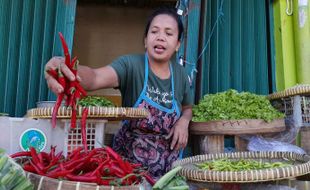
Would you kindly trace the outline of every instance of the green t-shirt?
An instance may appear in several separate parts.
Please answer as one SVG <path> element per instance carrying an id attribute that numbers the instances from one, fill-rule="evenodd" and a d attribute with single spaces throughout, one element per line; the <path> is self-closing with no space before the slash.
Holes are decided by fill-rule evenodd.
<path id="1" fill-rule="evenodd" d="M 145 58 L 143 54 L 136 54 L 134 55 L 125 55 L 120 57 L 113 61 L 111 65 L 117 73 L 119 82 L 119 88 L 121 92 L 122 96 L 122 102 L 123 106 L 133 107 L 143 89 L 145 70 Z M 149 67 L 148 82 L 147 87 L 147 91 L 146 95 L 155 102 L 167 108 L 171 108 L 172 98 L 172 94 L 171 77 L 168 79 L 161 79 L 155 75 Z M 184 68 L 178 64 L 171 62 L 174 76 L 174 80 L 175 98 L 181 111 L 181 105 L 192 105 L 192 101 L 188 78 Z"/>

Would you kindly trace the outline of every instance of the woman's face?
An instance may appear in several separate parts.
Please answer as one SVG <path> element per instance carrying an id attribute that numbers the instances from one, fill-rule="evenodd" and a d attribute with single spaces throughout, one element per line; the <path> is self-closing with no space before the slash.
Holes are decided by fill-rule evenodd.
<path id="1" fill-rule="evenodd" d="M 180 44 L 180 42 L 178 39 L 178 26 L 176 20 L 172 17 L 166 14 L 156 15 L 151 23 L 147 35 L 145 39 L 145 44 L 149 58 L 157 62 L 168 62 L 175 51 L 179 48 Z"/>

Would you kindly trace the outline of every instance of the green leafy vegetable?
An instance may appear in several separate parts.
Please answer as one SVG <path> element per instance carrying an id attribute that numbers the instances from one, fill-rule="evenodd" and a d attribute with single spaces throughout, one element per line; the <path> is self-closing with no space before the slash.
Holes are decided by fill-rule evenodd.
<path id="1" fill-rule="evenodd" d="M 284 118 L 284 114 L 280 112 L 273 107 L 268 99 L 263 95 L 259 95 L 248 92 L 243 92 L 239 93 L 235 90 L 231 89 L 230 90 L 223 92 L 215 94 L 210 94 L 206 95 L 200 100 L 199 104 L 193 107 L 193 121 L 199 122 L 215 120 L 252 119 L 262 119 L 268 122 L 280 118 Z"/>
<path id="2" fill-rule="evenodd" d="M 103 107 L 113 107 L 115 106 L 111 101 L 106 99 L 106 98 L 98 96 L 87 96 L 85 97 L 80 100 L 79 99 L 78 106 L 86 107 L 90 106 Z"/>

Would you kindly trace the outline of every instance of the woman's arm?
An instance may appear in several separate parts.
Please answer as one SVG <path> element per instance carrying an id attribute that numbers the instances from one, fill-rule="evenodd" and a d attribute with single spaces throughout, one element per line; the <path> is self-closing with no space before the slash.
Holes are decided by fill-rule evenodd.
<path id="1" fill-rule="evenodd" d="M 115 70 L 110 66 L 105 66 L 100 68 L 94 69 L 91 68 L 86 66 L 79 66 L 78 71 L 78 75 L 81 79 L 80 81 L 82 86 L 87 90 L 95 90 L 103 88 L 109 88 L 118 87 L 118 78 Z"/>
<path id="2" fill-rule="evenodd" d="M 86 90 L 94 90 L 102 88 L 118 87 L 118 78 L 116 72 L 111 66 L 107 66 L 95 69 L 93 69 L 89 67 L 80 65 L 78 68 L 78 79 L 81 83 L 81 84 L 85 89 Z M 45 71 L 52 70 L 50 69 L 54 70 L 60 68 L 62 72 L 68 79 L 72 81 L 76 80 L 73 73 L 69 69 L 64 62 L 64 58 L 60 57 L 53 57 L 45 66 Z M 49 72 L 45 72 L 45 76 L 47 83 L 48 87 L 56 94 L 63 92 L 63 88 L 52 76 L 47 73 Z"/>

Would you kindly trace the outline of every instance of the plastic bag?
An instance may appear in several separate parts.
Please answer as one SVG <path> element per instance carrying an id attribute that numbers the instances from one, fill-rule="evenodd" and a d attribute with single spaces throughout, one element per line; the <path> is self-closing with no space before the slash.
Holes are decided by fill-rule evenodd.
<path id="1" fill-rule="evenodd" d="M 250 151 L 273 151 L 290 152 L 294 152 L 300 154 L 306 154 L 306 152 L 301 148 L 295 145 L 291 144 L 291 143 L 295 141 L 300 128 L 293 119 L 286 119 L 285 124 L 286 122 L 286 130 L 277 134 L 275 134 L 263 137 L 258 135 L 254 136 L 244 136 L 243 138 L 247 139 L 249 142 L 247 148 Z"/>
<path id="2" fill-rule="evenodd" d="M 267 140 L 261 137 L 257 136 L 252 136 L 254 137 L 251 137 L 247 147 L 249 151 L 271 151 L 290 152 L 294 152 L 300 154 L 306 154 L 306 152 L 304 150 L 297 146 L 284 142 L 273 140 Z"/>
<path id="3" fill-rule="evenodd" d="M 5 150 L 0 149 L 0 190 L 7 190 L 16 189 L 20 190 L 29 189 L 33 189 L 33 184 L 27 179 L 24 171 L 20 165 L 19 165 L 11 158 L 3 151 Z"/>

